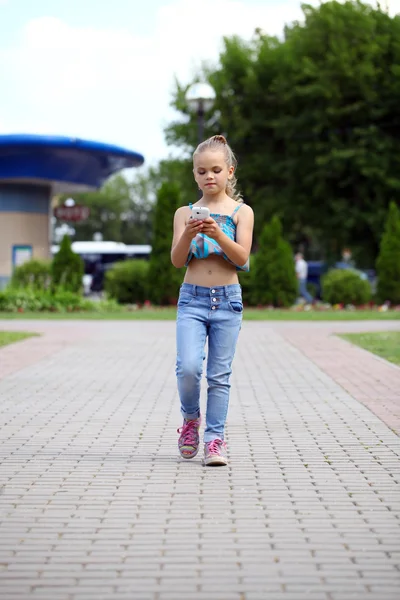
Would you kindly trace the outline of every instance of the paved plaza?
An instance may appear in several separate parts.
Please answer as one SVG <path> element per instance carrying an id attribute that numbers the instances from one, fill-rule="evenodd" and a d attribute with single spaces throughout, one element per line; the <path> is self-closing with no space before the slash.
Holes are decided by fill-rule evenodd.
<path id="1" fill-rule="evenodd" d="M 244 322 L 235 359 L 227 433 L 230 462 L 228 468 L 203 468 L 200 455 L 190 462 L 177 455 L 177 427 L 181 424 L 175 378 L 175 322 L 114 321 L 0 321 L 0 329 L 37 331 L 43 335 L 0 349 L 0 600 L 398 600 L 400 596 L 400 369 L 334 336 L 333 332 L 400 329 L 400 322 L 299 323 Z"/>

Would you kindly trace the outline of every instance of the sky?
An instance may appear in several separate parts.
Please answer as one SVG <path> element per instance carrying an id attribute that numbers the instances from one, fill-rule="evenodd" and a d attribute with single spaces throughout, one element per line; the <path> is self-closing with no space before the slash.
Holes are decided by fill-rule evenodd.
<path id="1" fill-rule="evenodd" d="M 181 83 L 190 83 L 198 67 L 204 60 L 217 64 L 223 36 L 237 34 L 246 39 L 250 38 L 256 27 L 271 35 L 280 35 L 285 24 L 301 18 L 300 0 L 0 0 L 0 133 L 30 133 L 64 135 L 115 144 L 144 154 L 147 164 L 154 164 L 175 150 L 166 146 L 163 130 L 177 115 L 170 106 L 176 76 Z M 400 12 L 400 0 L 388 0 L 390 13 Z M 318 5 L 319 0 L 308 0 L 309 4 Z"/>

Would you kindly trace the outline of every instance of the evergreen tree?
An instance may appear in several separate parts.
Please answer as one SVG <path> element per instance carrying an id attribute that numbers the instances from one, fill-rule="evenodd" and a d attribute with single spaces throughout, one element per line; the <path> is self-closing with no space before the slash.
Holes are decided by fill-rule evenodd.
<path id="1" fill-rule="evenodd" d="M 258 243 L 263 224 L 276 214 L 285 218 L 285 232 L 293 247 L 305 246 L 321 257 L 333 257 L 335 263 L 343 248 L 350 245 L 359 267 L 370 267 L 376 260 L 390 198 L 400 190 L 400 78 L 398 74 L 400 59 L 400 16 L 390 16 L 384 8 L 356 1 L 324 2 L 316 6 L 302 4 L 303 20 L 285 26 L 284 34 L 275 39 L 258 29 L 250 41 L 234 36 L 224 38 L 218 64 L 204 66 L 195 75 L 195 80 L 207 80 L 216 92 L 215 104 L 205 118 L 205 136 L 227 131 L 230 144 L 238 157 L 240 188 L 257 216 L 255 223 L 255 239 Z M 196 144 L 197 121 L 186 100 L 187 85 L 177 82 L 172 105 L 186 117 L 170 124 L 167 129 L 167 142 L 186 150 Z"/>
<path id="2" fill-rule="evenodd" d="M 183 275 L 182 271 L 176 269 L 171 262 L 171 248 L 173 233 L 173 220 L 176 209 L 181 205 L 181 198 L 179 186 L 175 183 L 168 182 L 164 182 L 158 190 L 156 206 L 154 207 L 153 218 L 153 236 L 152 251 L 150 259 L 149 272 L 149 297 L 152 302 L 159 305 L 164 305 L 175 303 L 179 294 L 179 287 L 183 279 Z"/>
<path id="3" fill-rule="evenodd" d="M 395 202 L 391 202 L 389 208 L 385 230 L 381 242 L 379 255 L 377 259 L 376 265 L 378 281 L 377 290 L 377 296 L 380 302 L 390 301 L 393 304 L 400 304 L 400 212 Z"/>
<path id="4" fill-rule="evenodd" d="M 259 248 L 254 261 L 253 298 L 254 303 L 264 305 L 272 305 L 278 307 L 290 307 L 296 299 L 298 291 L 298 287 L 292 250 L 288 242 L 283 239 L 281 222 L 275 215 L 270 222 L 264 226 L 259 241 Z"/>
<path id="5" fill-rule="evenodd" d="M 51 267 L 52 284 L 54 288 L 60 287 L 68 291 L 76 293 L 80 292 L 82 285 L 82 280 L 84 272 L 84 263 L 80 256 L 73 252 L 71 245 L 71 241 L 68 235 L 65 235 L 62 241 L 58 252 L 54 257 Z"/>

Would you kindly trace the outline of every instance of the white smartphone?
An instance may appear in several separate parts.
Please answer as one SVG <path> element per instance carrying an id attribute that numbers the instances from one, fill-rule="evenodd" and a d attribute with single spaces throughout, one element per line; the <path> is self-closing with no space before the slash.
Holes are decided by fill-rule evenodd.
<path id="1" fill-rule="evenodd" d="M 210 217 L 210 211 L 208 207 L 200 206 L 196 207 L 192 207 L 191 212 L 191 218 L 197 220 L 203 220 L 209 217 Z"/>

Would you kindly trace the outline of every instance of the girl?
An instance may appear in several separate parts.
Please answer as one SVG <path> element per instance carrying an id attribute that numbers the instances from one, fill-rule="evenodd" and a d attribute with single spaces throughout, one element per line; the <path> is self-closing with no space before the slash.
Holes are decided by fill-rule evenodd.
<path id="1" fill-rule="evenodd" d="M 176 268 L 188 267 L 179 295 L 177 318 L 177 365 L 176 370 L 183 422 L 178 443 L 179 452 L 184 459 L 194 458 L 199 451 L 200 405 L 200 384 L 206 337 L 208 336 L 207 380 L 208 384 L 206 422 L 204 437 L 204 465 L 227 465 L 226 446 L 224 439 L 224 431 L 229 399 L 231 367 L 242 319 L 243 306 L 237 270 L 248 271 L 254 218 L 252 209 L 243 203 L 236 189 L 235 167 L 237 163 L 234 155 L 224 136 L 217 135 L 201 143 L 193 154 L 194 177 L 203 195 L 195 205 L 209 207 L 211 216 L 201 221 L 190 218 L 192 205 L 179 208 L 174 216 L 174 231 L 171 254 L 172 263 Z"/>

